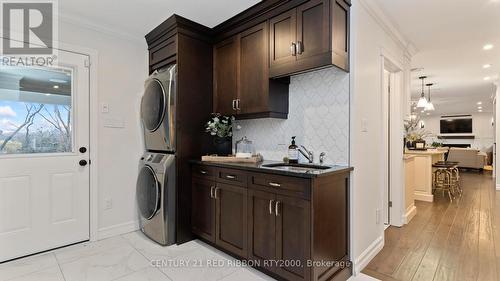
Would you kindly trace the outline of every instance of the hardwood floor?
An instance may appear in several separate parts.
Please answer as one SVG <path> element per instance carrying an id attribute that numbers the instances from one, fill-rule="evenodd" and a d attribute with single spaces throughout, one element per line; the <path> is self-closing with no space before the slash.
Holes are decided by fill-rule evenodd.
<path id="1" fill-rule="evenodd" d="M 451 203 L 439 191 L 435 196 L 435 202 L 431 203 L 416 200 L 417 214 L 410 223 L 401 228 L 389 227 L 385 232 L 385 245 L 381 252 L 368 264 L 363 273 L 382 280 L 398 280 L 402 281 L 411 280 L 439 281 L 444 280 L 500 280 L 500 194 L 495 191 L 494 181 L 490 173 L 480 174 L 473 172 L 461 172 L 464 195 Z"/>

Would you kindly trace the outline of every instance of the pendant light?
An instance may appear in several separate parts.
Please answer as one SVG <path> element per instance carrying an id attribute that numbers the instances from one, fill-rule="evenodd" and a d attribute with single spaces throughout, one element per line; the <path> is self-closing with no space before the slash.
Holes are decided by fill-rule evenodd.
<path id="1" fill-rule="evenodd" d="M 419 77 L 419 78 L 422 82 L 422 90 L 420 99 L 419 99 L 417 104 L 417 108 L 421 108 L 425 109 L 425 108 L 427 105 L 427 99 L 425 98 L 424 87 L 424 80 L 428 77 L 424 76 Z"/>
<path id="2" fill-rule="evenodd" d="M 434 111 L 435 109 L 435 108 L 432 102 L 431 101 L 431 91 L 430 89 L 432 85 L 433 87 L 433 83 L 429 83 L 425 85 L 428 86 L 428 98 L 429 96 L 428 102 L 425 108 L 426 111 Z"/>

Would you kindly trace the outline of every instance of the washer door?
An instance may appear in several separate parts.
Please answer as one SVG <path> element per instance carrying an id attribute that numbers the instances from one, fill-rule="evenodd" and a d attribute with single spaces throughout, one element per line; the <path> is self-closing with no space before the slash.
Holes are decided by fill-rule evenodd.
<path id="1" fill-rule="evenodd" d="M 136 194 L 138 206 L 140 213 L 142 217 L 148 220 L 152 218 L 156 214 L 160 207 L 161 193 L 160 186 L 156 176 L 154 172 L 151 167 L 146 165 L 140 170 L 137 182 L 136 190 Z"/>
<path id="2" fill-rule="evenodd" d="M 153 132 L 157 130 L 160 126 L 165 115 L 166 103 L 165 91 L 163 86 L 158 79 L 149 79 L 145 87 L 145 91 L 142 99 L 141 106 L 141 117 L 143 121 L 144 126 L 148 131 Z"/>

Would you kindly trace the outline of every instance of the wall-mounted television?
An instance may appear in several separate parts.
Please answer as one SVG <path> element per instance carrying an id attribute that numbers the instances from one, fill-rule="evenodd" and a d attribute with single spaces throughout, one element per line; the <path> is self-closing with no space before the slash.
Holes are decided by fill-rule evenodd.
<path id="1" fill-rule="evenodd" d="M 472 117 L 468 116 L 461 117 L 457 117 L 453 116 L 454 117 L 443 116 L 440 121 L 440 134 L 469 134 L 473 133 L 473 122 Z"/>

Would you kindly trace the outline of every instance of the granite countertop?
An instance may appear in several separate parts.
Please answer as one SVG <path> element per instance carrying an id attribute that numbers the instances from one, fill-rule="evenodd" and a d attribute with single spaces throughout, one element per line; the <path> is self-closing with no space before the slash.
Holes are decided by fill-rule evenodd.
<path id="1" fill-rule="evenodd" d="M 349 166 L 329 165 L 324 165 L 330 167 L 330 168 L 322 170 L 317 170 L 317 169 L 308 171 L 292 170 L 287 170 L 279 169 L 271 167 L 265 167 L 265 165 L 272 164 L 283 163 L 278 161 L 265 161 L 258 163 L 232 163 L 216 162 L 212 162 L 197 160 L 191 160 L 190 163 L 195 164 L 204 165 L 223 168 L 229 168 L 256 172 L 260 172 L 272 174 L 298 177 L 307 178 L 314 178 L 319 177 L 352 171 L 354 168 Z"/>

